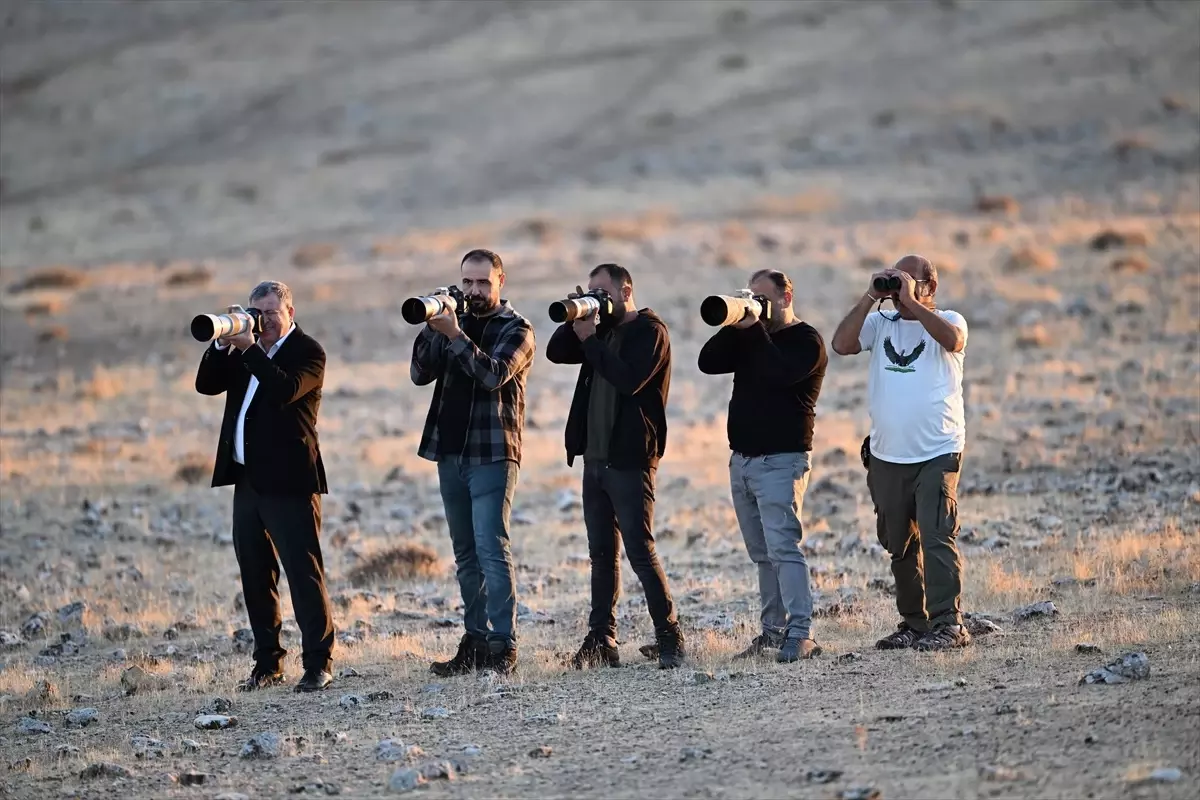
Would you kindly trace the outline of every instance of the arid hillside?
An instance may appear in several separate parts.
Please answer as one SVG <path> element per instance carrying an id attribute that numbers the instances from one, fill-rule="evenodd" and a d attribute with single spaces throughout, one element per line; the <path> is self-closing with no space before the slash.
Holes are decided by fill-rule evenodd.
<path id="1" fill-rule="evenodd" d="M 0 7 L 0 798 L 260 798 L 315 794 L 381 798 L 414 787 L 428 797 L 1187 798 L 1200 788 L 1200 117 L 1200 4 L 1165 2 L 706 2 L 178 2 L 3 3 Z M 968 650 L 932 656 L 872 649 L 897 622 L 888 559 L 880 546 L 857 447 L 868 429 L 865 358 L 833 356 L 818 407 L 811 483 L 802 514 L 824 655 L 796 665 L 730 660 L 756 632 L 757 584 L 729 500 L 725 414 L 730 382 L 698 372 L 703 296 L 740 288 L 756 267 L 783 268 L 796 282 L 796 311 L 828 340 L 874 270 L 914 251 L 939 265 L 939 305 L 965 315 L 968 442 L 960 499 L 966 606 L 978 635 Z M 297 320 L 329 353 L 319 435 L 332 490 L 324 500 L 324 553 L 339 632 L 334 685 L 322 695 L 233 692 L 251 666 L 229 521 L 232 491 L 208 488 L 223 400 L 197 395 L 193 378 L 203 347 L 187 335 L 193 314 L 221 310 L 266 277 L 295 289 Z M 462 609 L 433 465 L 414 455 L 431 393 L 409 381 L 414 329 L 399 317 L 402 299 L 457 279 L 460 256 L 476 246 L 499 251 L 508 267 L 507 299 L 534 322 L 539 350 L 529 382 L 528 426 L 512 531 L 519 581 L 521 651 L 517 676 L 434 680 L 427 667 L 457 643 Z M 637 652 L 652 634 L 640 587 L 626 564 L 620 612 L 623 669 L 568 673 L 558 660 L 584 636 L 589 586 L 578 467 L 566 467 L 561 434 L 576 370 L 547 362 L 548 307 L 607 260 L 632 269 L 638 301 L 667 320 L 674 354 L 668 451 L 658 474 L 656 535 L 692 650 L 686 670 L 663 672 Z M 289 682 L 300 676 L 298 634 L 285 600 Z"/>

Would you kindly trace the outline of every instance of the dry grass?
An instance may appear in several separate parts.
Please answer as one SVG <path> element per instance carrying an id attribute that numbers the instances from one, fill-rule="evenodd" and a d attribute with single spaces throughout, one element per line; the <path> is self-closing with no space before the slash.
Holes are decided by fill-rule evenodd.
<path id="1" fill-rule="evenodd" d="M 1016 273 L 1033 271 L 1038 272 L 1046 272 L 1054 270 L 1060 265 L 1055 253 L 1049 250 L 1029 245 L 1024 245 L 1019 247 L 1008 249 L 1003 258 L 1004 269 L 1009 272 Z"/>
<path id="2" fill-rule="evenodd" d="M 80 269 L 64 266 L 34 270 L 21 280 L 9 286 L 8 291 L 13 294 L 43 290 L 53 290 L 74 289 L 86 284 L 86 274 Z"/>
<path id="3" fill-rule="evenodd" d="M 304 269 L 309 269 L 325 265 L 333 260 L 338 252 L 337 246 L 329 243 L 312 243 L 301 246 L 293 253 L 291 261 L 294 266 Z"/>
<path id="4" fill-rule="evenodd" d="M 348 572 L 347 577 L 351 584 L 357 586 L 390 584 L 396 581 L 406 581 L 439 577 L 445 568 L 435 550 L 420 542 L 406 542 L 378 553 L 372 554 L 361 563 L 356 565 Z"/>
<path id="5" fill-rule="evenodd" d="M 165 285 L 169 287 L 189 287 L 202 286 L 210 283 L 213 278 L 212 271 L 201 263 L 193 266 L 171 271 L 165 278 Z"/>

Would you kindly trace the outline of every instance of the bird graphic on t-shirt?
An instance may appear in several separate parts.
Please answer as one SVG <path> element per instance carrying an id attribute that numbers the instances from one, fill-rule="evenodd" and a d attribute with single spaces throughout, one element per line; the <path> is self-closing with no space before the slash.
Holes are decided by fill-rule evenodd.
<path id="1" fill-rule="evenodd" d="M 898 353 L 894 347 L 889 337 L 884 338 L 884 353 L 894 366 L 885 366 L 886 370 L 907 373 L 916 371 L 910 365 L 918 359 L 924 350 L 926 341 L 922 340 L 910 353 Z"/>

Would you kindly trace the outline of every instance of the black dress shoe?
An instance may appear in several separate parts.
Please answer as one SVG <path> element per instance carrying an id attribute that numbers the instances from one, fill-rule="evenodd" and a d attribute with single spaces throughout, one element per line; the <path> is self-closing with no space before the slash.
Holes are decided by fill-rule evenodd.
<path id="1" fill-rule="evenodd" d="M 284 682 L 285 678 L 284 673 L 280 670 L 260 670 L 256 668 L 249 677 L 240 682 L 237 686 L 237 691 L 246 692 L 267 688 L 278 685 Z"/>
<path id="2" fill-rule="evenodd" d="M 332 675 L 328 671 L 322 670 L 311 669 L 305 671 L 302 677 L 293 690 L 296 692 L 310 692 L 323 690 L 331 684 L 333 679 Z"/>

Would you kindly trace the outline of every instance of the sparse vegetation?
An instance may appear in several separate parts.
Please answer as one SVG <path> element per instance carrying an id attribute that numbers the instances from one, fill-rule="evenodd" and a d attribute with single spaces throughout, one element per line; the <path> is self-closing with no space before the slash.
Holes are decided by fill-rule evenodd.
<path id="1" fill-rule="evenodd" d="M 70 267 L 53 267 L 33 271 L 25 277 L 10 286 L 8 291 L 13 294 L 44 290 L 57 290 L 78 288 L 86 282 L 86 274 L 81 270 Z"/>
<path id="2" fill-rule="evenodd" d="M 369 556 L 350 570 L 347 576 L 352 585 L 358 586 L 369 585 L 389 585 L 399 581 L 407 581 L 437 577 L 442 570 L 442 564 L 436 552 L 427 545 L 419 542 L 405 542 Z"/>

